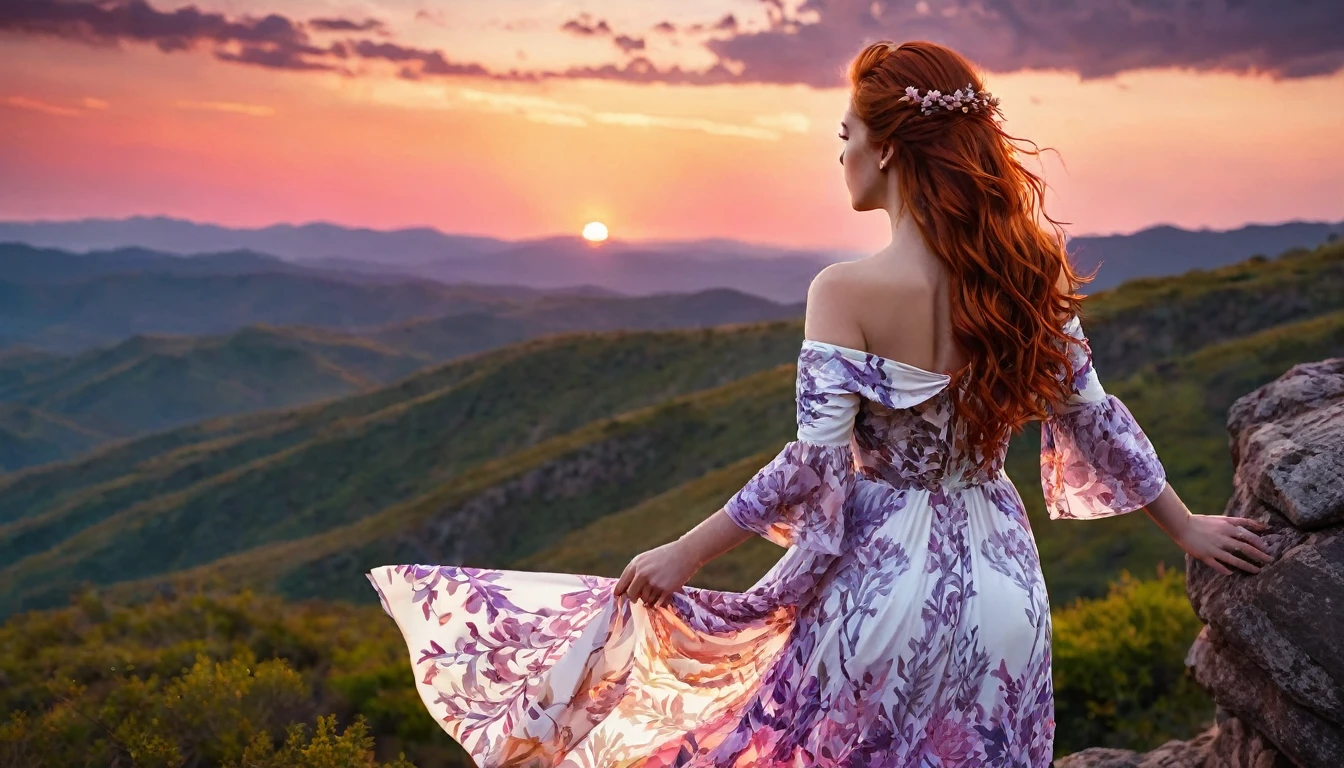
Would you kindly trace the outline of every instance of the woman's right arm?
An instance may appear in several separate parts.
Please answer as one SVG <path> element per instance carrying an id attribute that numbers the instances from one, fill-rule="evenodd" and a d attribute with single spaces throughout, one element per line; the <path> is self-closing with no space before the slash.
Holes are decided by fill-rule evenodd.
<path id="1" fill-rule="evenodd" d="M 707 563 L 756 535 L 753 531 L 743 529 L 730 518 L 724 510 L 720 509 L 677 540 L 637 555 L 627 566 L 614 588 L 613 595 L 618 597 L 628 593 L 631 599 L 638 600 L 652 606 L 664 605 Z"/>
<path id="2" fill-rule="evenodd" d="M 706 564 L 757 535 L 756 532 L 742 528 L 729 517 L 724 508 L 720 509 L 682 536 L 677 542 L 679 554 L 692 564 L 697 571 Z"/>
<path id="3" fill-rule="evenodd" d="M 783 547 L 797 547 L 826 555 L 840 554 L 845 525 L 844 510 L 856 477 L 851 438 L 860 401 L 852 363 L 803 347 L 798 356 L 795 386 L 797 425 L 796 439 L 789 442 L 717 511 L 674 542 L 636 556 L 617 584 L 616 593 L 655 603 L 665 603 L 700 567 L 758 534 Z M 809 291 L 804 331 L 808 339 L 818 335 L 850 342 L 859 331 L 844 315 L 847 305 L 832 282 L 817 278 Z"/>

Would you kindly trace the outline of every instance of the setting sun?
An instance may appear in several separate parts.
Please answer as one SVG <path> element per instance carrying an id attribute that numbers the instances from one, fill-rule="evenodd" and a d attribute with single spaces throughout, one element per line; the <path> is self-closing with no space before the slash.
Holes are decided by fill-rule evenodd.
<path id="1" fill-rule="evenodd" d="M 602 242 L 608 239 L 608 229 L 602 222 L 591 222 L 586 224 L 581 235 L 590 242 Z"/>

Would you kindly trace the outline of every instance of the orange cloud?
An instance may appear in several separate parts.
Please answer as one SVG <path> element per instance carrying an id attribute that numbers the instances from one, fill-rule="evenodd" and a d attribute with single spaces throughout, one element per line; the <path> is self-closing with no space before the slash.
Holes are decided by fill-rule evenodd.
<path id="1" fill-rule="evenodd" d="M 12 107 L 58 116 L 77 117 L 81 115 L 80 109 L 56 105 L 36 99 L 20 96 L 11 96 L 4 99 L 3 103 Z"/>
<path id="2" fill-rule="evenodd" d="M 275 111 L 272 107 L 242 103 L 217 101 L 194 101 L 180 100 L 176 102 L 176 106 L 183 109 L 202 110 L 241 114 L 257 117 L 269 117 L 274 115 Z"/>

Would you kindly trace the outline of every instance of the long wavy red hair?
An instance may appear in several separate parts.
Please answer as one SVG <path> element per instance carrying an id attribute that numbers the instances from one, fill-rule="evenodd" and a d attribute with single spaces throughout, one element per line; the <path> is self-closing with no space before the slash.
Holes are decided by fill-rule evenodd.
<path id="1" fill-rule="evenodd" d="M 966 112 L 942 110 L 924 116 L 918 104 L 899 101 L 908 86 L 951 93 L 970 84 L 978 93 L 987 90 L 975 67 L 964 56 L 935 42 L 880 42 L 867 46 L 852 62 L 849 74 L 854 112 L 865 124 L 874 147 L 889 143 L 894 147 L 893 165 L 905 215 L 912 216 L 929 247 L 949 271 L 954 336 L 969 362 L 952 376 L 953 408 L 966 455 L 982 470 L 993 462 L 1002 443 L 1070 394 L 1066 346 L 1072 339 L 1062 331 L 1063 322 L 1082 309 L 1077 289 L 1096 275 L 1079 276 L 1070 265 L 1063 226 L 1044 212 L 1046 183 L 1022 165 L 1020 155 L 1040 156 L 1038 145 L 1005 133 L 995 118 L 997 108 Z"/>

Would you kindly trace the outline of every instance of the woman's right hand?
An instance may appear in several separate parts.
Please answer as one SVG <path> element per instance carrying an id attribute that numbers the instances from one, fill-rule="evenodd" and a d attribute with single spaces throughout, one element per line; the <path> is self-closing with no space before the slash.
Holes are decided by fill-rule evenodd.
<path id="1" fill-rule="evenodd" d="M 1220 515 L 1201 515 L 1191 514 L 1176 541 L 1188 554 L 1224 575 L 1231 575 L 1229 564 L 1253 574 L 1259 573 L 1262 564 L 1275 561 L 1275 556 L 1268 551 L 1268 545 L 1255 531 L 1265 532 L 1269 528 L 1268 524 L 1253 519 Z"/>

